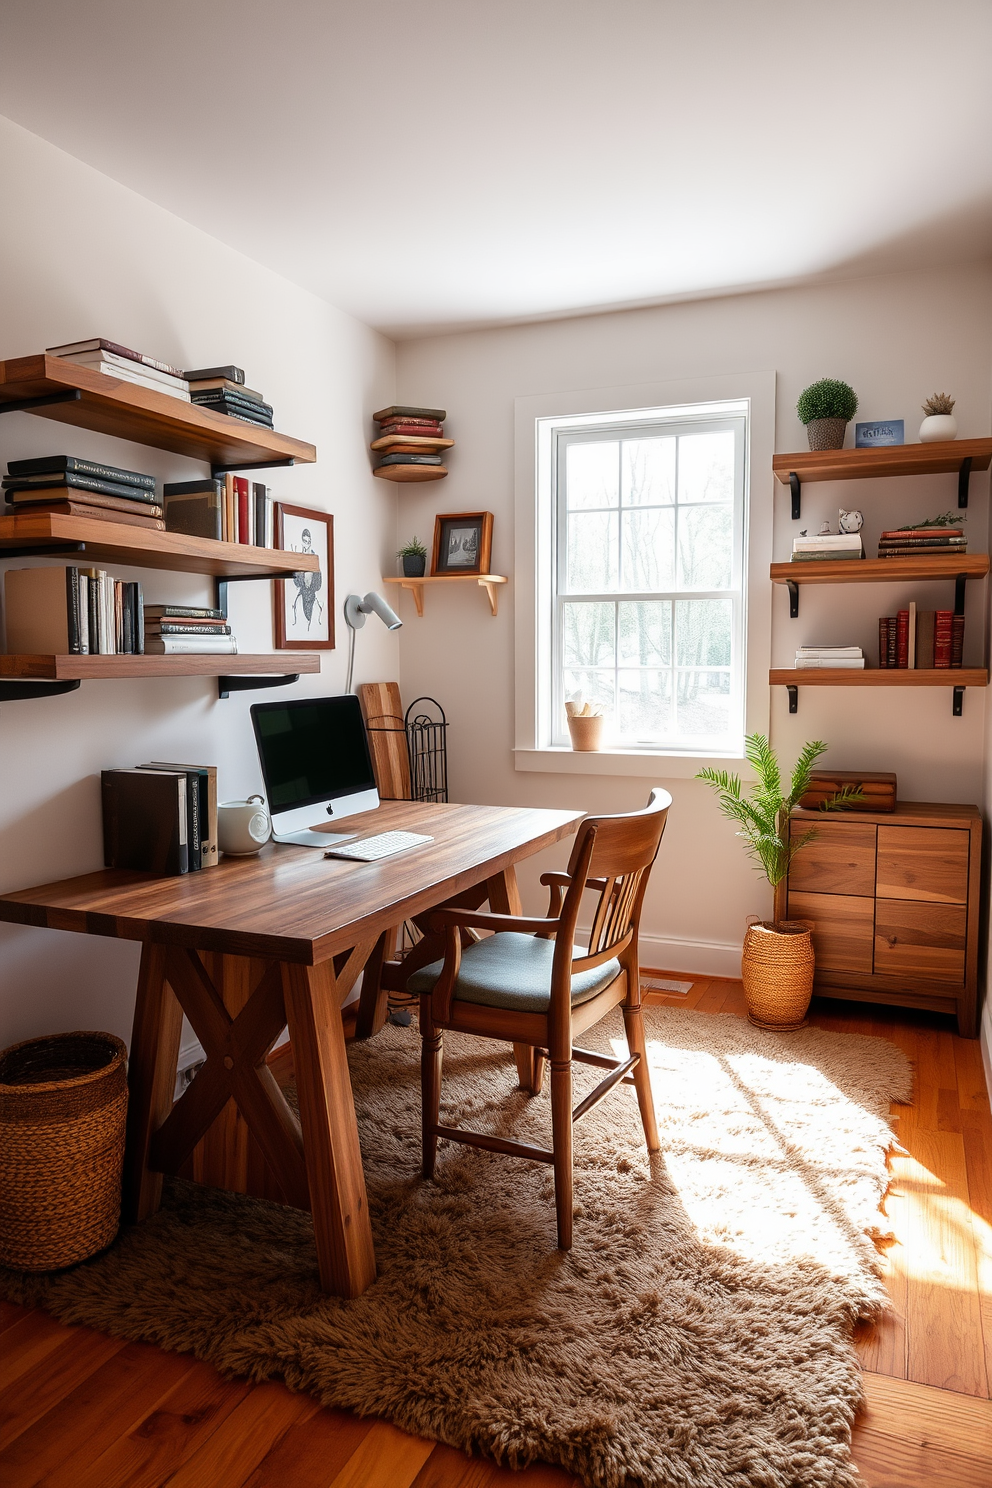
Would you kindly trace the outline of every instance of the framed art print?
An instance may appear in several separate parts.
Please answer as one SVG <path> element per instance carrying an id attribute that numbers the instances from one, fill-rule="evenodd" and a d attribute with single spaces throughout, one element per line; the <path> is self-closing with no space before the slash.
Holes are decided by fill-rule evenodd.
<path id="1" fill-rule="evenodd" d="M 276 649 L 334 649 L 333 517 L 329 513 L 276 502 L 274 506 L 275 547 L 284 551 L 317 554 L 319 566 L 317 572 L 301 571 L 274 583 L 275 612 L 274 623 Z"/>
<path id="2" fill-rule="evenodd" d="M 431 571 L 431 576 L 458 575 L 482 575 L 488 573 L 491 555 L 493 516 L 489 511 L 463 514 L 443 514 L 436 516 Z"/>

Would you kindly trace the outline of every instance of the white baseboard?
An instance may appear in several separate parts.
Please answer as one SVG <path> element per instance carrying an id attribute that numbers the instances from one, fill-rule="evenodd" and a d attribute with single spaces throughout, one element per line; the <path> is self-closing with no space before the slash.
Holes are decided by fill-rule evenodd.
<path id="1" fill-rule="evenodd" d="M 661 937 L 640 933 L 639 938 L 639 958 L 642 966 L 660 970 L 684 973 L 699 976 L 740 977 L 742 944 L 691 940 L 678 937 Z"/>

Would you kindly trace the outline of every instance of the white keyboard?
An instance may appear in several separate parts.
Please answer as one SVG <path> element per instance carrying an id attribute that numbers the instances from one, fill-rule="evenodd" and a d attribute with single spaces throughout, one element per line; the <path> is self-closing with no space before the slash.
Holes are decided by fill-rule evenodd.
<path id="1" fill-rule="evenodd" d="M 433 837 L 402 831 L 392 831 L 347 843 L 328 851 L 323 855 L 327 858 L 338 858 L 355 860 L 363 862 L 373 862 L 433 841 Z"/>

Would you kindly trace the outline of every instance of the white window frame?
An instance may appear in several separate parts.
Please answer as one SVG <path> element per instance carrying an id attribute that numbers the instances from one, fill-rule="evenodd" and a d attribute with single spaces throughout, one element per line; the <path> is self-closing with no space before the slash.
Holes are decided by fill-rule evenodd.
<path id="1" fill-rule="evenodd" d="M 765 370 L 704 378 L 524 397 L 516 399 L 515 559 L 515 768 L 526 771 L 635 776 L 656 779 L 692 777 L 703 763 L 741 764 L 742 750 L 695 752 L 670 747 L 635 749 L 612 746 L 597 754 L 576 753 L 555 738 L 553 711 L 554 692 L 556 431 L 570 427 L 614 424 L 619 428 L 662 418 L 686 420 L 747 411 L 747 438 L 742 519 L 743 531 L 742 639 L 745 733 L 768 732 L 771 603 L 768 571 L 772 550 L 773 474 L 775 374 Z"/>

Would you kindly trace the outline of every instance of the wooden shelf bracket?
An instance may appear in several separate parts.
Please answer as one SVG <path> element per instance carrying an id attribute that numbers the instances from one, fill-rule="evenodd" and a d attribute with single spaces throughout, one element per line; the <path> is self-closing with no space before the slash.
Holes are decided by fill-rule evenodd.
<path id="1" fill-rule="evenodd" d="M 14 701 L 50 697 L 74 691 L 80 687 L 80 679 L 53 681 L 20 681 L 0 678 L 0 703 Z"/>

